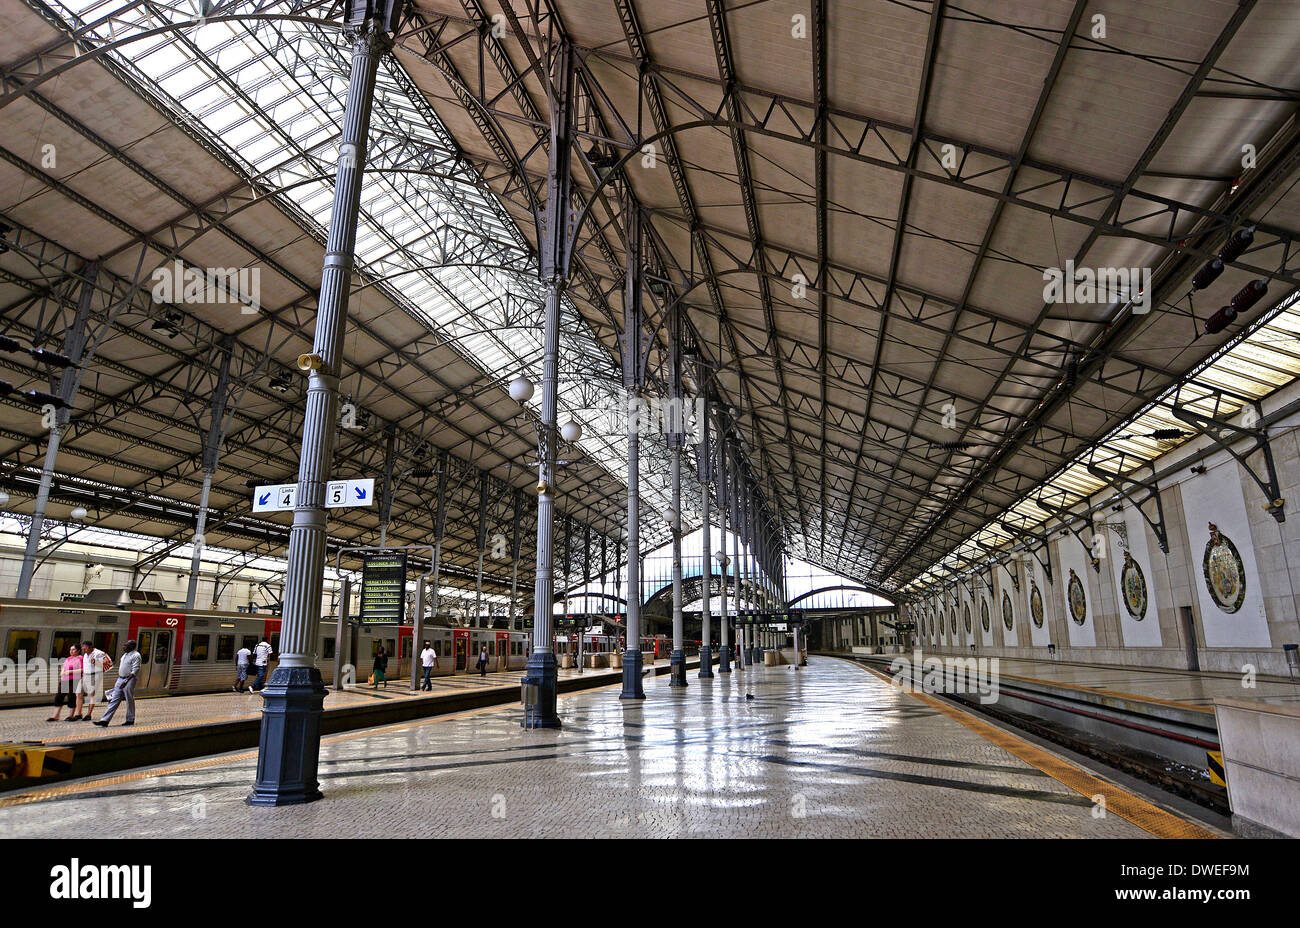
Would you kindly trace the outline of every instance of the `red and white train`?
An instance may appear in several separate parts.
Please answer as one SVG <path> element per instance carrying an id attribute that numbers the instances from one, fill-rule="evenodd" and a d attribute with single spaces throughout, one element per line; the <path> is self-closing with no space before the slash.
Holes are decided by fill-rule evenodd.
<path id="1" fill-rule="evenodd" d="M 56 668 L 72 646 L 88 639 L 118 662 L 125 640 L 136 639 L 142 658 L 136 693 L 142 695 L 178 694 L 229 691 L 236 677 L 236 652 L 242 647 L 252 649 L 264 638 L 278 654 L 281 619 L 277 616 L 192 610 L 170 606 L 156 594 L 119 590 L 93 590 L 80 602 L 64 602 L 0 599 L 0 639 L 9 668 L 0 668 L 0 679 L 23 680 L 23 686 L 0 686 L 0 707 L 46 703 L 54 693 L 29 683 L 36 659 Z M 489 672 L 523 670 L 532 648 L 532 630 L 482 629 L 435 626 L 422 628 L 422 639 L 430 641 L 438 656 L 434 676 L 476 672 L 480 649 L 487 648 Z M 381 644 L 390 657 L 387 676 L 391 680 L 408 672 L 413 649 L 412 626 L 350 626 L 344 646 L 344 663 L 354 664 L 356 679 L 364 681 L 371 672 L 373 655 Z M 315 662 L 326 684 L 333 684 L 338 620 L 325 616 L 318 627 Z M 583 643 L 586 653 L 613 651 L 620 646 L 616 636 L 587 634 Z M 669 653 L 662 636 L 642 639 L 647 661 Z M 577 650 L 575 634 L 559 633 L 554 640 L 557 654 Z M 413 648 L 417 659 L 423 642 Z"/>

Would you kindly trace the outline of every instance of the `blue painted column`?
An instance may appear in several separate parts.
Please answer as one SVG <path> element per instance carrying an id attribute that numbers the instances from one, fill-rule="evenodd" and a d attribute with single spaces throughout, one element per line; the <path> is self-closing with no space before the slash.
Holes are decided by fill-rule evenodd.
<path id="1" fill-rule="evenodd" d="M 702 597 L 701 614 L 702 623 L 699 676 L 702 680 L 713 678 L 711 638 L 712 634 L 711 605 L 712 554 L 711 549 L 710 482 L 711 477 L 710 422 L 707 399 L 704 404 L 701 428 L 702 435 L 697 456 L 697 470 L 701 499 L 701 521 L 702 525 L 701 548 L 702 557 L 701 570 Z"/>
<path id="2" fill-rule="evenodd" d="M 359 213 L 359 204 L 376 73 L 380 57 L 391 47 L 391 39 L 379 22 L 367 18 L 355 33 L 350 80 L 339 147 L 335 192 L 323 268 L 305 408 L 295 512 L 289 537 L 279 663 L 262 692 L 264 698 L 256 780 L 248 802 L 254 805 L 302 804 L 321 798 L 317 775 L 321 717 L 326 691 L 314 662 L 326 556 L 326 513 L 324 499 L 337 423 L 337 392 Z"/>

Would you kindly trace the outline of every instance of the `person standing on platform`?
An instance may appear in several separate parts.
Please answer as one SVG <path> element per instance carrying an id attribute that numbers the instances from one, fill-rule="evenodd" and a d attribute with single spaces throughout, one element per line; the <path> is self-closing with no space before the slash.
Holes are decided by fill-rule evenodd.
<path id="1" fill-rule="evenodd" d="M 94 646 L 93 642 L 88 640 L 82 642 L 81 646 L 83 659 L 82 664 L 82 692 L 88 703 L 80 720 L 85 721 L 92 721 L 92 714 L 97 696 L 102 691 L 104 674 L 113 667 L 113 661 L 108 654 Z"/>
<path id="2" fill-rule="evenodd" d="M 83 656 L 76 645 L 71 645 L 60 669 L 59 687 L 55 699 L 56 714 L 47 721 L 59 722 L 63 704 L 68 703 L 70 715 L 65 721 L 75 721 L 80 719 L 80 708 L 82 700 L 81 684 Z"/>
<path id="3" fill-rule="evenodd" d="M 118 677 L 115 687 L 109 695 L 109 702 L 103 717 L 93 724 L 102 727 L 107 727 L 118 706 L 125 700 L 126 706 L 126 718 L 122 725 L 129 726 L 134 724 L 135 714 L 134 689 L 141 664 L 141 656 L 137 649 L 136 640 L 127 640 L 118 671 Z"/>
<path id="4" fill-rule="evenodd" d="M 437 651 L 431 647 L 431 643 L 427 639 L 424 643 L 424 648 L 420 655 L 423 668 L 423 678 L 422 691 L 432 691 L 431 680 L 432 671 L 437 665 Z"/>
<path id="5" fill-rule="evenodd" d="M 254 664 L 256 668 L 256 677 L 254 683 L 247 692 L 257 692 L 264 688 L 268 671 L 270 658 L 273 650 L 269 642 L 264 638 L 256 646 L 254 652 Z"/>
<path id="6" fill-rule="evenodd" d="M 246 646 L 240 648 L 236 654 L 237 668 L 237 679 L 233 689 L 236 693 L 243 693 L 245 685 L 247 681 L 249 663 L 252 653 Z"/>
<path id="7" fill-rule="evenodd" d="M 375 653 L 373 667 L 373 678 L 372 689 L 377 687 L 381 681 L 387 687 L 386 671 L 388 663 L 388 657 L 386 651 L 381 645 Z"/>
<path id="8" fill-rule="evenodd" d="M 478 665 L 481 677 L 485 677 L 487 672 L 488 658 L 486 646 L 482 645 L 478 661 Z"/>

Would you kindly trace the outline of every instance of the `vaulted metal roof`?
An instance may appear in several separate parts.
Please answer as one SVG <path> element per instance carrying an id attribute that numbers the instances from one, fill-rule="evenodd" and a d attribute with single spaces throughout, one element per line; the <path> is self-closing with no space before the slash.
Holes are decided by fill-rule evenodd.
<path id="1" fill-rule="evenodd" d="M 1031 501 L 1076 499 L 1090 488 L 1077 472 L 1106 438 L 1162 428 L 1174 387 L 1194 377 L 1194 400 L 1230 408 L 1290 381 L 1298 369 L 1289 299 L 1297 287 L 1299 6 L 1294 0 L 1194 0 L 1102 10 L 1084 1 L 785 0 L 416 0 L 382 69 L 349 341 L 345 388 L 376 420 L 398 423 L 405 464 L 446 449 L 509 487 L 527 488 L 533 431 L 500 387 L 519 370 L 538 370 L 537 205 L 544 195 L 549 117 L 547 62 L 561 40 L 577 55 L 580 153 L 572 162 L 576 209 L 585 212 L 564 321 L 566 409 L 579 418 L 616 389 L 624 206 L 600 179 L 615 156 L 648 225 L 650 269 L 671 287 L 651 302 L 652 327 L 679 298 L 719 399 L 734 408 L 748 468 L 794 555 L 879 589 L 899 590 L 976 537 L 996 544 L 995 520 L 1048 518 Z M 159 308 L 132 298 L 89 367 L 58 485 L 65 505 L 90 493 L 122 528 L 176 532 L 193 517 L 204 408 L 221 337 L 232 336 L 250 373 L 223 459 L 216 504 L 228 513 L 222 544 L 275 546 L 284 528 L 240 513 L 246 479 L 294 472 L 297 397 L 266 388 L 308 342 L 346 71 L 346 44 L 331 4 L 243 2 L 211 6 L 204 26 L 149 35 L 72 65 L 75 55 L 194 16 L 191 10 L 142 2 L 0 0 L 9 28 L 0 38 L 5 97 L 0 101 L 0 219 L 18 228 L 0 262 L 4 330 L 54 344 L 96 259 L 96 312 L 105 318 L 138 272 L 177 255 L 196 267 L 261 267 L 262 311 L 247 317 L 225 305 L 185 307 L 177 336 L 154 334 Z M 581 461 L 566 471 L 561 509 L 613 533 L 620 521 L 621 441 L 591 428 Z M 1150 289 L 1107 302 L 1048 302 L 1043 272 L 1066 267 L 1151 269 Z M 7 414 L 3 434 L 6 486 L 27 488 L 41 452 L 39 424 Z M 1233 328 L 1197 337 L 1207 317 L 1254 278 L 1268 282 L 1267 296 Z M 1253 228 L 1254 242 L 1209 288 L 1191 293 L 1190 279 L 1239 228 Z M 371 474 L 385 442 L 377 428 L 343 440 L 340 467 Z M 393 533 L 406 540 L 427 539 L 427 489 L 420 502 L 401 496 Z M 652 444 L 645 480 L 652 507 L 666 503 L 663 450 Z M 358 510 L 334 526 L 340 543 L 374 535 L 375 516 Z M 1128 438 L 1126 466 L 1161 453 L 1168 444 Z M 475 514 L 453 513 L 466 568 Z M 0 354 L 8 369 L 32 380 L 35 368 Z M 58 150 L 57 167 L 40 166 L 47 141 Z"/>

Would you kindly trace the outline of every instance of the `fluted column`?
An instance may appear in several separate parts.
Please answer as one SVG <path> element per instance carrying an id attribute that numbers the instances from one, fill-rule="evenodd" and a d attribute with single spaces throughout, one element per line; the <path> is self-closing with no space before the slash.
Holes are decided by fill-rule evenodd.
<path id="1" fill-rule="evenodd" d="M 313 363 L 307 387 L 294 521 L 289 535 L 280 642 L 280 661 L 265 688 L 256 784 L 247 802 L 256 805 L 297 804 L 321 798 L 317 776 L 321 715 L 325 689 L 314 663 L 326 557 L 326 513 L 324 495 L 337 427 L 337 391 L 358 222 L 359 206 L 376 72 L 381 55 L 391 46 L 391 39 L 373 19 L 360 26 L 353 45 L 351 73 L 339 150 L 334 198 L 321 281 L 313 348 Z"/>

